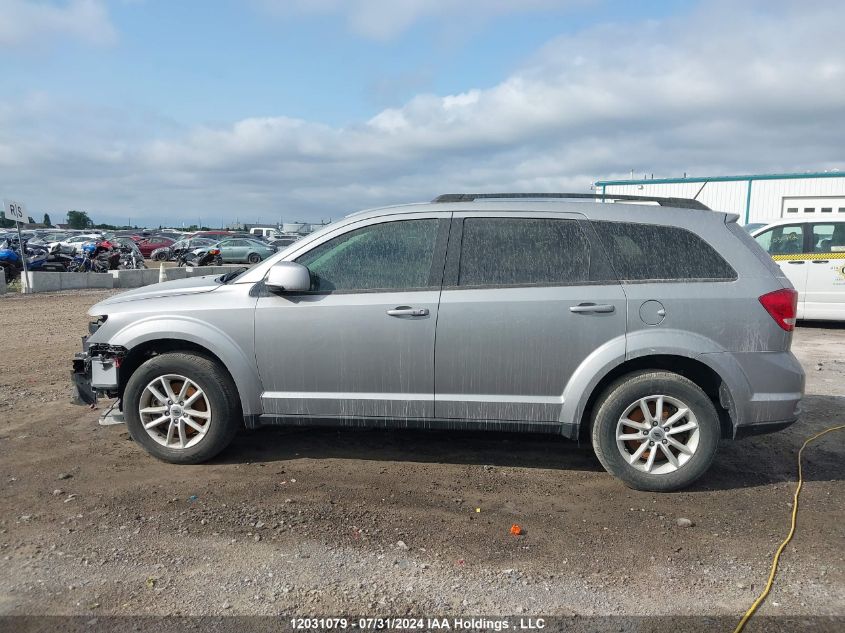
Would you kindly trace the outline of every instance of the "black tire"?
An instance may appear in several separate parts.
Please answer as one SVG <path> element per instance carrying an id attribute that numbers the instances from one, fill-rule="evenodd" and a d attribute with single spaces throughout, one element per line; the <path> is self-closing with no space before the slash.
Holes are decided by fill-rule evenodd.
<path id="1" fill-rule="evenodd" d="M 223 261 L 222 257 L 218 256 L 217 256 L 214 262 L 215 265 L 217 266 L 221 266 L 223 265 Z"/>
<path id="2" fill-rule="evenodd" d="M 167 260 L 167 254 L 164 252 L 159 252 L 155 254 L 154 260 L 157 261 L 162 262 Z"/>
<path id="3" fill-rule="evenodd" d="M 261 260 L 261 256 L 257 253 L 250 253 L 248 257 L 248 262 L 253 265 L 259 263 Z"/>
<path id="4" fill-rule="evenodd" d="M 605 390 L 596 403 L 591 430 L 593 448 L 597 457 L 605 469 L 629 487 L 637 490 L 656 492 L 669 492 L 687 487 L 704 474 L 710 466 L 715 456 L 721 435 L 719 417 L 711 400 L 698 385 L 684 377 L 668 371 L 647 370 L 626 375 L 616 380 Z M 661 395 L 676 399 L 684 404 L 695 417 L 698 424 L 697 446 L 692 455 L 674 471 L 660 474 L 643 471 L 632 465 L 622 454 L 622 450 L 641 446 L 636 442 L 621 442 L 623 449 L 617 443 L 617 425 L 627 409 L 640 400 L 655 395 Z M 646 458 L 649 450 L 654 450 L 656 463 L 658 455 L 667 468 L 671 468 L 661 446 L 650 449 L 647 443 L 647 450 L 641 457 Z M 683 458 L 678 451 L 672 451 L 676 459 Z M 633 411 L 627 417 L 635 416 Z"/>
<path id="5" fill-rule="evenodd" d="M 127 383 L 123 397 L 123 410 L 128 429 L 133 440 L 158 459 L 175 464 L 197 464 L 213 458 L 229 445 L 243 424 L 242 410 L 236 388 L 231 378 L 217 362 L 199 354 L 187 352 L 171 352 L 156 356 L 142 364 L 132 375 Z M 210 425 L 205 435 L 195 445 L 184 448 L 170 448 L 156 442 L 143 427 L 139 410 L 142 393 L 155 378 L 168 374 L 177 374 L 195 382 L 206 395 L 211 413 Z"/>

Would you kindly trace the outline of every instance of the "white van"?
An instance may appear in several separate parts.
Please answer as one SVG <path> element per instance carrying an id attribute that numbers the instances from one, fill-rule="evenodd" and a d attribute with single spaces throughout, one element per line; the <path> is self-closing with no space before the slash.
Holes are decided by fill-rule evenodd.
<path id="1" fill-rule="evenodd" d="M 249 230 L 250 234 L 265 238 L 269 240 L 272 240 L 277 238 L 279 234 L 278 230 L 273 227 L 254 227 Z"/>
<path id="2" fill-rule="evenodd" d="M 845 217 L 815 218 L 783 218 L 751 231 L 751 235 L 773 258 L 781 268 L 799 293 L 797 319 L 845 320 Z"/>

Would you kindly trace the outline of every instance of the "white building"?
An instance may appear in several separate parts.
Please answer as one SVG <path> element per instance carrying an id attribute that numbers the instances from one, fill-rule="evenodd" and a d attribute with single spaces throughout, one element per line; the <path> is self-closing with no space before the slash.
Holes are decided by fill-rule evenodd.
<path id="1" fill-rule="evenodd" d="M 595 186 L 596 193 L 695 198 L 714 210 L 737 213 L 742 223 L 763 223 L 783 217 L 800 216 L 815 214 L 825 217 L 845 217 L 845 172 L 829 172 L 727 176 L 596 181 Z"/>

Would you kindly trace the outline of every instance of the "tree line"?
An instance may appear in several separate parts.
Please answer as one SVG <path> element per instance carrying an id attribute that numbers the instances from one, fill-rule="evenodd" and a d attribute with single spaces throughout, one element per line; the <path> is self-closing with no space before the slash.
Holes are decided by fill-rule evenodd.
<path id="1" fill-rule="evenodd" d="M 114 230 L 133 227 L 104 224 L 95 224 L 86 211 L 71 210 L 66 213 L 66 223 L 70 229 L 90 229 L 94 228 L 110 230 Z M 0 228 L 12 228 L 16 225 L 13 220 L 6 218 L 5 211 L 0 211 Z M 41 224 L 46 227 L 54 227 L 49 214 L 45 212 Z M 32 216 L 28 216 L 28 224 L 35 224 L 36 222 Z"/>
<path id="2" fill-rule="evenodd" d="M 66 223 L 70 229 L 79 229 L 124 230 L 138 229 L 138 226 L 120 225 L 116 225 L 103 223 L 95 224 L 86 211 L 71 210 L 66 213 Z M 0 228 L 12 228 L 16 225 L 13 220 L 7 219 L 4 211 L 0 210 Z M 194 232 L 204 230 L 212 230 L 207 226 L 201 226 L 194 224 L 183 229 L 188 232 Z M 53 227 L 49 213 L 44 213 L 42 224 L 46 227 Z M 28 223 L 32 225 L 36 223 L 32 216 L 28 216 Z M 159 229 L 163 228 L 159 225 Z"/>

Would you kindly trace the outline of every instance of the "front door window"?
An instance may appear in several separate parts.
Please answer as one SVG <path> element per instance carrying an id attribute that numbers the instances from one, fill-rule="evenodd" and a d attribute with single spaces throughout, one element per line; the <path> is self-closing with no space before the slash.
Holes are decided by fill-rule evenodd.
<path id="1" fill-rule="evenodd" d="M 342 291 L 347 292 L 383 290 L 404 290 L 428 288 L 433 285 L 430 279 L 438 226 L 438 219 L 398 221 L 372 225 L 351 231 L 320 245 L 298 258 L 297 262 L 308 267 L 312 278 L 312 291 L 323 293 Z"/>

